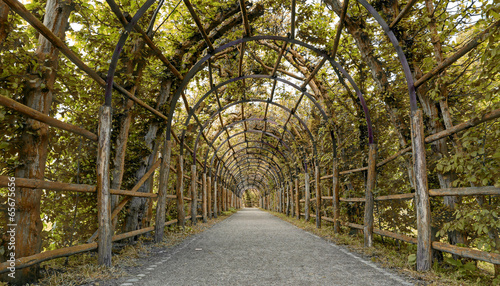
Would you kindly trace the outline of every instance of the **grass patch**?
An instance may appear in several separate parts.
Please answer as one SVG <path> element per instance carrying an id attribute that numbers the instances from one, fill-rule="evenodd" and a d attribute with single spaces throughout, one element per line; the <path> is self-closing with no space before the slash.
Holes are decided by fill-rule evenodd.
<path id="1" fill-rule="evenodd" d="M 189 236 L 202 232 L 228 217 L 237 211 L 235 208 L 223 213 L 217 218 L 210 219 L 207 223 L 203 223 L 199 220 L 196 225 L 191 225 L 191 221 L 186 221 L 186 225 L 184 229 L 177 226 L 170 226 L 165 229 L 165 235 L 163 241 L 159 243 L 154 243 L 152 235 L 141 236 L 135 244 L 127 245 L 118 250 L 116 248 L 113 250 L 112 267 L 103 267 L 97 265 L 97 256 L 96 252 L 91 252 L 74 255 L 68 258 L 60 258 L 41 263 L 41 267 L 43 276 L 36 285 L 45 286 L 58 286 L 63 285 L 67 286 L 80 285 L 99 285 L 99 282 L 129 276 L 128 270 L 132 267 L 136 267 L 141 265 L 139 259 L 154 253 L 161 249 L 164 250 L 173 247 L 181 242 Z"/>
<path id="2" fill-rule="evenodd" d="M 412 260 L 412 255 L 416 254 L 416 245 L 410 244 L 389 238 L 374 235 L 374 247 L 370 249 L 363 248 L 363 236 L 361 231 L 353 235 L 349 235 L 349 228 L 343 227 L 340 234 L 333 234 L 333 223 L 322 221 L 322 229 L 317 229 L 313 217 L 309 222 L 302 218 L 298 220 L 281 213 L 264 210 L 283 220 L 288 222 L 308 232 L 313 233 L 338 245 L 344 246 L 351 251 L 356 253 L 372 261 L 385 268 L 394 270 L 401 274 L 412 277 L 416 285 L 444 285 L 448 286 L 469 285 L 479 286 L 488 285 L 500 285 L 500 279 L 493 279 L 492 273 L 486 269 L 480 268 L 484 263 L 479 262 L 476 271 L 460 271 L 456 267 L 445 262 L 440 264 L 436 262 L 433 266 L 431 271 L 423 273 L 415 271 L 415 264 Z M 445 258 L 451 258 L 451 254 L 444 253 Z"/>

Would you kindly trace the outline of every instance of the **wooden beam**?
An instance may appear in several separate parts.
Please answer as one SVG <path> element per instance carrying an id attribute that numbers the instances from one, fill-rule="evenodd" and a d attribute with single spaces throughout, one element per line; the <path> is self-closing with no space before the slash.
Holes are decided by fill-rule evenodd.
<path id="1" fill-rule="evenodd" d="M 202 36 L 210 51 L 212 51 L 215 49 L 214 48 L 208 36 L 205 31 L 201 22 L 189 0 L 183 0 L 195 23 L 198 28 L 198 29 L 202 35 Z"/>
<path id="2" fill-rule="evenodd" d="M 183 79 L 182 75 L 179 72 L 168 60 L 163 54 L 160 49 L 156 46 L 149 36 L 136 24 L 134 27 L 134 30 L 141 34 L 142 37 L 145 42 L 151 49 L 155 54 L 165 65 L 178 79 L 182 81 Z M 108 4 L 113 12 L 117 17 L 121 23 L 124 28 L 129 24 L 129 20 L 123 15 L 119 7 L 114 0 L 105 0 Z"/>
<path id="3" fill-rule="evenodd" d="M 500 195 L 500 188 L 493 186 L 487 186 L 483 187 L 472 187 L 456 188 L 434 189 L 429 189 L 429 196 L 450 196 L 457 195 L 462 196 L 485 195 Z"/>
<path id="4" fill-rule="evenodd" d="M 495 32 L 500 26 L 500 20 L 498 20 L 484 30 L 469 41 L 453 55 L 446 59 L 440 64 L 431 70 L 431 71 L 424 75 L 414 83 L 415 88 L 417 88 L 428 80 L 440 73 L 453 63 L 455 62 L 470 51 L 475 48 L 480 44 L 487 39 L 489 34 Z"/>
<path id="5" fill-rule="evenodd" d="M 42 113 L 25 105 L 20 103 L 13 99 L 0 95 L 0 104 L 8 108 L 16 111 L 28 117 L 44 123 L 54 127 L 74 133 L 80 135 L 93 141 L 97 141 L 97 135 L 87 130 L 71 124 L 64 122 Z"/>
<path id="6" fill-rule="evenodd" d="M 401 20 L 407 16 L 411 10 L 412 6 L 418 1 L 416 0 L 410 0 L 405 6 L 401 12 L 397 16 L 389 26 L 390 30 L 391 29 L 398 24 L 400 20 Z"/>

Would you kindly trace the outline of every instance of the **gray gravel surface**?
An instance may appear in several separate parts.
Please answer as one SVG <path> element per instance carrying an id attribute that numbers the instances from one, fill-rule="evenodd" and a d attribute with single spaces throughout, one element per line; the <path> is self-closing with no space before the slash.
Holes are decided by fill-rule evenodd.
<path id="1" fill-rule="evenodd" d="M 169 250 L 163 255 L 145 263 L 138 273 L 137 277 L 123 279 L 118 285 L 261 285 L 412 285 L 407 279 L 380 267 L 371 262 L 325 240 L 300 229 L 261 210 L 248 208 L 241 210 L 227 219 L 204 232 L 189 238 L 179 245 Z"/>

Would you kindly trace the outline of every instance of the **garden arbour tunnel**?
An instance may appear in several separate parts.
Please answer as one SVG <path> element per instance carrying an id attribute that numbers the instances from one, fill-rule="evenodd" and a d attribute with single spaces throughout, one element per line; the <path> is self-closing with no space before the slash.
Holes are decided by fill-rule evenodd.
<path id="1" fill-rule="evenodd" d="M 323 220 L 334 222 L 334 231 L 339 232 L 340 223 L 339 168 L 337 163 L 334 114 L 328 114 L 325 107 L 306 88 L 327 61 L 340 82 L 347 81 L 357 97 L 364 113 L 369 147 L 368 166 L 351 172 L 367 171 L 364 226 L 346 223 L 352 227 L 363 228 L 366 247 L 372 247 L 373 232 L 417 243 L 417 269 L 423 271 L 430 269 L 432 248 L 454 253 L 455 249 L 431 242 L 429 192 L 426 172 L 425 143 L 448 136 L 449 132 L 434 134 L 432 139 L 425 138 L 422 113 L 418 108 L 415 91 L 417 87 L 439 73 L 479 44 L 468 46 L 415 82 L 407 60 L 392 30 L 411 10 L 416 1 L 410 1 L 390 25 L 366 0 L 356 0 L 374 19 L 391 43 L 407 82 L 411 119 L 412 146 L 381 162 L 376 162 L 376 146 L 368 108 L 361 91 L 352 77 L 335 59 L 350 1 L 344 0 L 332 50 L 324 51 L 295 38 L 296 0 L 291 0 L 290 30 L 287 37 L 272 35 L 252 35 L 244 0 L 239 0 L 244 37 L 215 47 L 189 0 L 183 0 L 205 43 L 205 55 L 183 75 L 165 58 L 146 33 L 136 26 L 140 19 L 157 1 L 147 0 L 131 19 L 127 20 L 113 0 L 106 1 L 124 26 L 124 30 L 116 46 L 106 78 L 104 103 L 99 112 L 99 132 L 97 138 L 79 129 L 55 124 L 42 116 L 33 118 L 86 137 L 98 141 L 97 184 L 99 216 L 98 242 L 88 246 L 85 250 L 98 248 L 99 264 L 111 265 L 111 244 L 115 239 L 111 221 L 127 201 L 123 200 L 115 209 L 109 208 L 112 194 L 148 196 L 136 193 L 142 182 L 130 192 L 111 190 L 109 169 L 111 142 L 112 94 L 113 88 L 165 121 L 166 133 L 161 158 L 155 166 L 160 168 L 160 178 L 155 225 L 123 236 L 129 237 L 154 230 L 157 242 L 163 238 L 165 219 L 166 184 L 171 169 L 173 122 L 178 104 L 184 105 L 187 112 L 181 136 L 174 138 L 180 146 L 176 174 L 177 222 L 183 225 L 185 218 L 183 187 L 185 178 L 184 171 L 185 160 L 191 162 L 191 176 L 187 185 L 191 185 L 191 218 L 195 224 L 198 216 L 198 184 L 201 184 L 202 216 L 205 222 L 208 215 L 220 211 L 221 203 L 231 202 L 233 207 L 240 207 L 242 193 L 249 189 L 259 189 L 261 206 L 301 217 L 298 175 L 303 174 L 305 179 L 304 212 L 305 217 L 315 216 L 317 228 Z M 412 149 L 415 183 L 415 194 L 410 194 L 416 201 L 418 238 L 410 238 L 388 232 L 374 231 L 373 210 L 376 167 L 385 163 Z M 113 81 L 121 52 L 130 34 L 134 30 L 140 33 L 145 41 L 179 82 L 171 101 L 169 113 L 165 115 L 151 107 Z M 318 155 L 318 142 L 298 110 L 305 97 L 319 115 L 332 140 L 333 174 L 321 176 L 322 167 Z M 242 65 L 250 42 L 273 41 L 282 44 L 270 74 L 247 74 Z M 299 84 L 278 75 L 283 57 L 293 45 L 303 47 L 318 56 L 317 64 Z M 39 22 L 16 0 L 4 0 L 10 7 L 24 18 L 74 63 L 103 86 L 103 80 L 92 71 L 48 29 Z M 238 76 L 215 83 L 212 59 L 217 55 L 235 47 L 239 47 Z M 196 97 L 194 104 L 189 104 L 185 94 L 191 82 L 201 72 L 208 73 L 208 91 Z M 218 91 L 236 83 L 243 92 L 242 98 L 222 106 Z M 300 94 L 297 98 L 292 97 L 292 109 L 276 100 L 277 83 L 283 84 L 288 91 L 295 90 Z M 265 99 L 245 96 L 246 81 L 261 82 L 266 89 Z M 321 199 L 332 200 L 334 218 L 324 218 L 320 212 Z M 320 188 L 321 180 L 332 178 L 333 182 L 332 197 L 323 197 Z M 216 111 L 203 113 L 202 105 L 210 98 L 216 98 L 217 106 Z M 222 117 L 224 113 L 241 107 L 241 116 L 225 122 Z M 300 131 L 310 143 L 303 147 L 290 126 Z M 315 190 L 315 215 L 310 215 L 312 182 Z M 264 115 L 244 112 L 251 105 L 260 107 Z M 188 135 L 195 136 L 194 147 L 190 149 L 186 140 Z M 488 260 L 498 264 L 498 255 L 489 254 Z M 285 119 L 272 112 L 273 107 L 285 114 Z M 468 255 L 478 259 L 482 257 L 479 251 Z M 498 118 L 496 113 L 482 121 Z M 457 194 L 458 190 L 449 190 L 447 194 Z M 188 132 L 190 125 L 196 125 L 195 129 Z M 487 29 L 498 27 L 498 21 Z M 209 118 L 204 121 L 200 120 L 200 115 Z M 9 106 L 10 102 L 2 101 L 2 105 Z M 163 0 L 154 13 L 160 10 Z M 493 188 L 489 192 L 496 193 L 497 189 Z M 213 124 L 219 120 L 220 126 Z"/>

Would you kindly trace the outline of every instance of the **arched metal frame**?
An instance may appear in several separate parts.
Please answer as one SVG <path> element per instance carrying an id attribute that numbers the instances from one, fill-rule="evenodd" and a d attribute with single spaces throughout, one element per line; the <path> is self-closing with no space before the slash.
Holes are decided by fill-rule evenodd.
<path id="1" fill-rule="evenodd" d="M 204 63 L 217 53 L 233 46 L 250 41 L 263 40 L 277 40 L 299 45 L 307 48 L 315 52 L 319 55 L 327 58 L 329 62 L 340 70 L 348 79 L 353 87 L 356 86 L 353 80 L 344 69 L 324 52 L 317 49 L 312 46 L 292 38 L 288 38 L 276 36 L 256 36 L 254 37 L 246 37 L 226 44 L 214 50 L 209 50 L 208 54 L 195 64 L 184 79 L 173 98 L 172 102 L 176 103 L 189 82 L 201 69 Z M 412 114 L 418 109 L 414 83 L 409 65 L 395 35 L 385 21 L 375 9 L 365 0 L 357 0 L 375 19 L 388 37 L 396 51 L 406 79 L 410 100 L 410 110 Z M 156 0 L 147 0 L 140 8 L 125 28 L 120 37 L 114 51 L 108 71 L 104 105 L 111 106 L 113 80 L 120 54 L 131 31 L 143 15 L 151 6 Z M 361 94 L 356 91 L 364 110 L 368 128 L 369 136 L 369 142 L 373 143 L 373 134 L 367 107 Z M 166 140 L 170 140 L 170 133 L 172 125 L 172 119 L 176 104 L 172 104 L 167 121 L 167 136 Z M 231 80 L 227 83 L 245 78 L 251 78 L 249 75 Z M 183 154 L 184 144 L 181 145 L 180 153 Z M 187 119 L 188 125 L 191 116 Z M 334 141 L 333 132 L 330 132 Z M 183 143 L 184 137 L 182 135 L 181 140 Z M 191 112 L 196 109 L 192 107 Z M 195 152 L 192 157 L 195 158 Z"/>
<path id="2" fill-rule="evenodd" d="M 279 180 L 278 182 L 284 179 L 284 175 L 282 169 L 280 168 L 278 163 L 277 163 L 271 158 L 262 154 L 258 153 L 248 153 L 250 154 L 246 154 L 242 155 L 242 158 L 245 158 L 245 162 L 240 163 L 234 160 L 231 163 L 231 164 L 225 172 L 227 174 L 232 173 L 233 169 L 238 167 L 240 169 L 237 171 L 241 171 L 241 166 L 245 166 L 245 164 L 248 164 L 257 160 L 257 161 L 264 162 L 270 166 L 276 173 L 277 177 Z M 254 156 L 249 158 L 247 157 L 254 155 L 256 156 Z M 236 176 L 236 173 L 233 173 L 233 176 Z M 225 178 L 225 175 L 223 174 L 222 178 Z M 260 158 L 261 155 L 264 158 Z M 268 159 L 270 161 L 268 161 L 264 159 Z"/>
<path id="3" fill-rule="evenodd" d="M 283 180 L 285 177 L 283 173 L 283 171 L 276 162 L 267 156 L 261 154 L 254 153 L 250 155 L 258 155 L 263 157 L 264 158 L 256 157 L 247 158 L 248 160 L 246 161 L 253 161 L 258 160 L 264 162 L 265 162 L 274 170 L 275 174 L 275 179 L 278 179 L 278 181 Z M 241 171 L 241 166 L 238 164 L 234 164 L 236 165 L 232 165 L 228 166 L 226 170 L 221 174 L 221 178 L 224 179 L 231 174 L 233 178 L 235 177 L 235 173 L 232 172 L 234 168 L 239 167 Z M 274 165 L 273 165 L 263 159 L 265 158 L 274 163 Z M 242 157 L 248 157 L 248 154 L 244 154 L 246 155 L 242 155 Z M 234 160 L 230 163 L 233 164 Z M 234 162 L 237 163 L 239 162 Z"/>
<path id="4" fill-rule="evenodd" d="M 197 137 L 193 151 L 196 153 L 201 135 L 203 131 L 208 125 L 218 114 L 226 109 L 236 105 L 251 102 L 257 102 L 268 103 L 277 106 L 282 109 L 291 114 L 295 118 L 296 118 L 306 131 L 311 140 L 313 144 L 313 153 L 315 157 L 317 153 L 317 145 L 312 134 L 306 124 L 296 113 L 292 113 L 292 111 L 283 105 L 265 100 L 259 99 L 244 99 L 246 100 L 241 100 L 227 105 L 220 109 L 210 117 L 204 125 L 200 130 Z M 205 158 L 205 169 L 206 167 L 206 159 L 208 155 L 209 151 L 208 149 Z"/>

